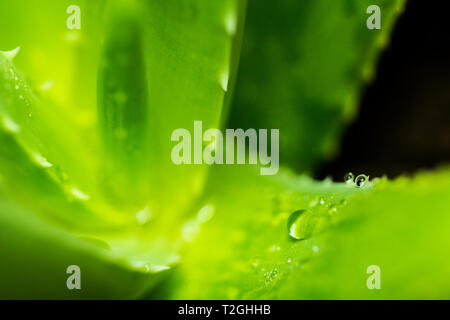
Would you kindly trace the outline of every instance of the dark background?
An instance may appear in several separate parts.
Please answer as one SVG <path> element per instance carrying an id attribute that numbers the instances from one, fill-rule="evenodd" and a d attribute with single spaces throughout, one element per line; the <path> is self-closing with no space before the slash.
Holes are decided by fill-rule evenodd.
<path id="1" fill-rule="evenodd" d="M 355 174 L 364 173 L 373 177 L 385 175 L 394 177 L 400 174 L 410 174 L 422 169 L 431 169 L 450 161 L 450 22 L 446 8 L 441 6 L 446 2 L 433 2 L 417 0 L 410 0 L 405 11 L 396 24 L 390 45 L 381 55 L 377 69 L 376 79 L 366 89 L 362 97 L 360 112 L 354 123 L 348 128 L 342 139 L 340 154 L 333 160 L 325 165 L 316 178 L 332 177 L 335 181 L 341 181 L 346 172 L 351 171 Z"/>

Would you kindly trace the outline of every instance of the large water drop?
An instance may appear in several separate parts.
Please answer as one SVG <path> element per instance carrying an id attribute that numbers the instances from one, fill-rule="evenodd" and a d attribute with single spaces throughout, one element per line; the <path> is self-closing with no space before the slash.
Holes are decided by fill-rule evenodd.
<path id="1" fill-rule="evenodd" d="M 368 185 L 369 181 L 369 177 L 363 174 L 361 174 L 357 176 L 355 180 L 355 184 L 359 187 L 363 187 L 367 185 Z"/>
<path id="2" fill-rule="evenodd" d="M 305 210 L 297 210 L 290 215 L 288 219 L 287 226 L 289 234 L 292 238 L 299 240 L 304 239 L 299 226 L 301 222 L 301 218 L 304 213 L 307 211 Z"/>

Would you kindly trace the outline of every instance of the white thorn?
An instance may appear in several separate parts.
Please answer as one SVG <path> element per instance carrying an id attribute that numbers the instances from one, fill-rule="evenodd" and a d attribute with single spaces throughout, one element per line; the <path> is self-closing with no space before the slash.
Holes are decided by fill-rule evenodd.
<path id="1" fill-rule="evenodd" d="M 16 48 L 13 50 L 9 51 L 5 51 L 1 52 L 9 59 L 12 60 L 16 57 L 19 52 L 21 47 L 20 46 Z"/>

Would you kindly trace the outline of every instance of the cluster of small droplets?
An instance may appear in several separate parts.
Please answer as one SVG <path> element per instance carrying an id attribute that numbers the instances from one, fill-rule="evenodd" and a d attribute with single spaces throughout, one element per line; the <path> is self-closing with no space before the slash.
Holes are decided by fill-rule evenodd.
<path id="1" fill-rule="evenodd" d="M 369 176 L 362 174 L 359 175 L 355 178 L 353 174 L 354 173 L 348 172 L 344 177 L 344 182 L 347 184 L 352 185 L 354 184 L 359 187 L 363 187 L 369 184 Z"/>

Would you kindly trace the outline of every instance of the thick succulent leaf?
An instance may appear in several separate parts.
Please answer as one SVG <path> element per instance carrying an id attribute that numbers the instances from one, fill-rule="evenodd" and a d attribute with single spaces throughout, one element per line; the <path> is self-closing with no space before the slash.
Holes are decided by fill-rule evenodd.
<path id="1" fill-rule="evenodd" d="M 58 231 L 53 227 L 43 222 L 25 209 L 0 195 L 0 258 L 2 262 L 0 266 L 1 284 L 0 299 L 117 299 L 136 298 L 150 290 L 168 274 L 170 267 L 148 264 L 118 255 L 114 247 L 110 247 L 102 241 L 90 238 L 78 238 L 73 235 L 62 231 Z M 79 266 L 81 271 L 81 290 L 68 290 L 66 282 L 70 275 L 66 271 L 70 265 Z"/>
<path id="2" fill-rule="evenodd" d="M 108 23 L 106 27 L 98 87 L 100 127 L 104 149 L 104 170 L 105 184 L 108 196 L 116 206 L 134 217 L 137 212 L 146 212 L 153 220 L 148 224 L 149 232 L 155 230 L 169 238 L 178 239 L 180 227 L 185 215 L 191 212 L 191 206 L 202 192 L 207 169 L 205 165 L 175 165 L 171 158 L 172 149 L 179 141 L 171 141 L 173 131 L 181 128 L 193 131 L 194 121 L 202 120 L 203 131 L 221 126 L 229 101 L 237 68 L 246 2 L 238 0 L 208 1 L 137 1 L 117 1 L 108 3 L 106 13 Z"/>
<path id="3" fill-rule="evenodd" d="M 373 65 L 380 50 L 386 45 L 394 21 L 404 4 L 404 0 L 307 0 L 301 1 L 293 0 L 283 1 L 274 6 L 272 1 L 253 0 L 249 2 L 245 34 L 240 67 L 230 125 L 236 127 L 249 128 L 280 128 L 280 160 L 298 170 L 303 171 L 311 170 L 318 166 L 324 158 L 332 156 L 337 150 L 337 143 L 344 124 L 349 122 L 355 114 L 361 89 L 374 75 Z M 379 5 L 381 9 L 382 25 L 381 30 L 367 30 L 366 21 L 369 16 L 366 11 L 370 5 Z"/>
<path id="4" fill-rule="evenodd" d="M 94 156 L 95 143 L 84 143 L 81 132 L 66 112 L 46 99 L 35 94 L 13 62 L 13 56 L 21 54 L 17 50 L 12 52 L 0 52 L 0 134 L 2 141 L 0 157 L 0 174 L 8 185 L 8 194 L 22 201 L 28 206 L 34 206 L 33 210 L 42 205 L 56 213 L 53 217 L 65 222 L 73 221 L 76 216 L 82 214 L 75 209 L 67 211 L 68 207 L 74 207 L 74 203 L 85 203 L 80 207 L 90 207 L 96 214 L 89 214 L 90 218 L 98 217 L 106 228 L 105 217 L 107 212 L 110 223 L 114 223 L 115 216 L 114 212 L 103 199 L 102 188 L 98 180 L 98 166 L 101 160 Z M 76 224 L 71 223 L 71 227 L 76 229 Z"/>
<path id="5" fill-rule="evenodd" d="M 322 250 L 317 260 L 313 260 L 300 272 L 291 272 L 290 282 L 281 285 L 277 293 L 263 295 L 267 297 L 288 297 L 297 291 L 300 298 L 351 299 L 450 299 L 450 275 L 448 271 L 450 267 L 450 240 L 448 236 L 450 228 L 449 208 L 450 204 L 450 170 L 447 168 L 435 173 L 426 173 L 420 174 L 412 179 L 403 177 L 391 182 L 385 180 L 379 183 L 372 192 L 354 198 L 339 218 L 338 226 L 318 239 L 317 246 Z M 374 265 L 380 268 L 381 290 L 371 290 L 367 289 L 368 267 Z M 308 290 L 300 290 L 303 285 Z"/>
<path id="6" fill-rule="evenodd" d="M 204 128 L 220 126 L 229 101 L 236 72 L 245 1 L 227 0 L 212 2 L 198 1 L 157 2 L 141 1 L 22 1 L 1 3 L 1 27 L 8 29 L 20 22 L 21 27 L 0 35 L 0 46 L 5 50 L 23 46 L 20 50 L 0 51 L 0 180 L 3 186 L 0 217 L 2 238 L 1 258 L 11 260 L 0 272 L 2 276 L 2 294 L 10 298 L 27 296 L 26 292 L 35 298 L 58 297 L 136 297 L 154 284 L 154 279 L 146 273 L 164 269 L 178 260 L 175 250 L 185 244 L 180 235 L 181 220 L 174 217 L 190 210 L 188 206 L 201 191 L 206 167 L 198 166 L 175 167 L 170 156 L 172 130 L 179 128 L 190 128 L 196 120 L 204 120 Z M 64 270 L 71 260 L 90 272 L 86 281 L 91 288 L 78 295 L 66 292 Z M 67 31 L 65 9 L 73 4 L 81 6 L 82 30 Z M 25 256 L 43 273 L 30 282 L 31 273 L 18 265 Z M 111 248 L 108 253 L 90 248 L 87 242 Z M 112 287 L 116 277 L 120 280 L 117 290 Z"/>
<path id="7" fill-rule="evenodd" d="M 81 167 L 88 177 L 100 183 L 112 205 L 124 212 L 150 207 L 154 213 L 179 211 L 201 191 L 206 170 L 203 166 L 174 166 L 169 153 L 175 143 L 170 140 L 173 129 L 192 127 L 194 120 L 203 120 L 205 129 L 220 126 L 231 95 L 238 62 L 246 1 L 228 0 L 210 2 L 200 1 L 154 2 L 137 0 L 129 1 L 116 0 L 34 1 L 17 0 L 0 3 L 0 28 L 11 31 L 0 35 L 0 50 L 9 50 L 21 46 L 21 52 L 14 61 L 32 87 L 40 88 L 39 93 L 53 103 L 43 108 L 59 113 L 54 118 L 72 121 L 74 126 L 68 128 L 85 146 L 85 150 L 79 150 L 69 142 L 65 144 L 77 153 L 92 155 L 90 159 L 79 159 L 80 164 L 96 165 L 101 162 L 102 170 L 94 172 Z M 70 15 L 66 10 L 75 4 L 81 8 L 81 30 L 68 30 L 66 22 Z M 149 198 L 157 200 L 147 204 Z M 48 139 L 45 144 L 53 145 Z M 133 103 L 133 109 L 127 109 Z"/>
<path id="8" fill-rule="evenodd" d="M 97 72 L 101 49 L 100 45 L 104 21 L 103 11 L 106 1 L 102 0 L 16 0 L 12 1 L 1 1 L 0 6 L 0 30 L 8 30 L 0 33 L 0 50 L 6 51 L 20 46 L 22 50 L 16 61 L 18 67 L 27 77 L 33 87 L 39 88 L 40 93 L 48 97 L 60 108 L 70 112 L 70 119 L 85 129 L 93 129 L 97 120 L 96 113 L 96 92 Z M 81 7 L 81 29 L 69 29 L 66 24 L 70 16 L 66 9 L 75 5 Z"/>
<path id="9" fill-rule="evenodd" d="M 384 298 L 393 299 L 416 298 L 449 298 L 450 278 L 448 272 L 450 265 L 448 231 L 450 227 L 450 218 L 448 214 L 450 185 L 450 173 L 449 169 L 433 174 L 421 174 L 413 179 L 402 178 L 392 181 L 382 179 L 370 186 L 361 188 L 327 181 L 315 182 L 307 178 L 284 175 L 274 179 L 258 177 L 252 173 L 241 169 L 232 173 L 228 167 L 216 171 L 210 186 L 209 203 L 215 207 L 216 214 L 205 226 L 187 253 L 172 287 L 171 298 L 200 299 L 281 298 L 286 299 L 339 299 Z M 300 223 L 304 225 L 304 240 L 296 240 L 289 235 L 293 229 L 287 227 L 290 215 L 299 209 L 310 213 Z M 366 272 L 369 265 L 378 265 L 381 270 L 381 290 L 369 290 L 365 284 L 369 276 Z M 319 223 L 326 225 L 318 230 L 313 227 Z M 239 187 L 234 183 L 239 176 Z"/>
<path id="10" fill-rule="evenodd" d="M 236 0 L 211 1 L 195 0 L 181 0 L 179 1 L 142 1 L 142 19 L 147 22 L 143 25 L 143 43 L 148 83 L 148 112 L 150 161 L 146 166 L 151 168 L 150 177 L 152 182 L 151 199 L 159 198 L 160 204 L 150 203 L 151 210 L 158 214 L 163 213 L 169 225 L 173 220 L 171 214 L 187 207 L 202 191 L 207 167 L 200 165 L 188 165 L 176 166 L 171 159 L 171 151 L 177 142 L 171 142 L 171 136 L 175 129 L 184 128 L 193 133 L 194 120 L 201 120 L 203 124 L 203 132 L 209 128 L 217 128 L 221 126 L 226 107 L 229 102 L 237 67 L 237 58 L 240 51 L 239 45 L 242 34 L 246 1 Z"/>

